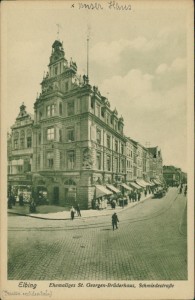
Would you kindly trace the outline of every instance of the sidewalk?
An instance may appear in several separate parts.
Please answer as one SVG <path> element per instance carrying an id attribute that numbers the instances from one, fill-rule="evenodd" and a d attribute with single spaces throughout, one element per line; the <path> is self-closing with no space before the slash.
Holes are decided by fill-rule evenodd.
<path id="1" fill-rule="evenodd" d="M 35 218 L 50 220 L 70 220 L 70 213 L 69 209 L 68 212 L 64 206 L 64 208 L 60 207 L 56 207 L 58 210 L 57 212 L 47 213 L 42 213 L 29 214 L 29 208 L 30 207 L 26 206 L 25 207 L 21 207 L 21 210 L 19 211 L 13 207 L 12 209 L 8 209 L 8 213 L 20 215 L 27 216 Z M 118 206 L 117 205 L 115 209 L 113 209 L 109 206 L 105 209 L 99 210 L 95 210 L 91 209 L 87 210 L 81 210 L 81 217 L 78 217 L 76 212 L 75 217 L 75 219 L 86 218 L 90 218 L 94 217 L 105 216 L 113 214 L 113 212 L 115 212 L 119 213 L 125 210 L 133 207 L 152 197 L 153 195 L 151 194 L 142 198 L 140 201 L 132 202 L 122 208 L 122 207 Z M 60 208 L 60 210 L 62 209 L 63 211 L 59 211 Z"/>

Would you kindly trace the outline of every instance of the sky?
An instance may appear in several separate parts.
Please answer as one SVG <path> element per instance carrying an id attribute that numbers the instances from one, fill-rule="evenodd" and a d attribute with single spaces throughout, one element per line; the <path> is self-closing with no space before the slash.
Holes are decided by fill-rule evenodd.
<path id="1" fill-rule="evenodd" d="M 187 171 L 187 117 L 188 101 L 187 84 L 188 58 L 187 37 L 187 12 L 184 5 L 170 6 L 171 1 L 164 1 L 159 5 L 155 5 L 154 2 L 146 1 L 144 6 L 138 2 L 130 1 L 131 10 L 123 11 L 109 9 L 108 2 L 102 2 L 102 10 L 79 9 L 79 2 L 20 2 L 16 3 L 7 1 L 3 7 L 4 19 L 3 25 L 6 53 L 4 61 L 6 80 L 5 90 L 7 109 L 7 129 L 13 124 L 19 112 L 19 107 L 24 101 L 28 112 L 33 113 L 33 105 L 36 99 L 36 95 L 41 92 L 40 83 L 43 77 L 43 73 L 47 70 L 53 42 L 57 37 L 57 24 L 60 24 L 59 38 L 63 43 L 66 58 L 76 61 L 78 68 L 78 73 L 82 74 L 86 73 L 87 58 L 86 45 L 87 28 L 90 27 L 89 57 L 89 74 L 90 84 L 98 86 L 101 94 L 107 97 L 111 105 L 111 109 L 117 108 L 118 116 L 123 116 L 125 125 L 124 130 L 125 134 L 143 145 L 157 146 L 162 150 L 163 165 L 174 165 Z"/>

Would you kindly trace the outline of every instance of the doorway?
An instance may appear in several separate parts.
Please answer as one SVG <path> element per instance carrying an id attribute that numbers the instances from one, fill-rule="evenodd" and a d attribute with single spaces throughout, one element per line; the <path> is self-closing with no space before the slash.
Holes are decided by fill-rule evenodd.
<path id="1" fill-rule="evenodd" d="M 55 186 L 53 190 L 53 203 L 54 205 L 58 205 L 59 203 L 59 187 L 57 186 Z"/>

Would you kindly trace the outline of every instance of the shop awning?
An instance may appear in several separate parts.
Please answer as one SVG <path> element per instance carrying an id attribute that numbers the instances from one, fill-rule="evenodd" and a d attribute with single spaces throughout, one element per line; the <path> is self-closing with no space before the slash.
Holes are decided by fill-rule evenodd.
<path id="1" fill-rule="evenodd" d="M 120 193 L 120 190 L 113 186 L 114 185 L 108 184 L 105 186 L 108 188 L 112 191 L 116 193 Z"/>
<path id="2" fill-rule="evenodd" d="M 133 182 L 128 183 L 134 188 L 139 189 L 141 189 L 141 187 L 135 183 Z"/>
<path id="3" fill-rule="evenodd" d="M 148 182 L 150 186 L 154 186 L 155 184 L 152 182 L 148 181 Z"/>
<path id="4" fill-rule="evenodd" d="M 114 194 L 112 192 L 105 187 L 101 185 L 96 185 L 96 198 L 102 197 L 102 196 Z"/>
<path id="5" fill-rule="evenodd" d="M 161 184 L 162 186 L 162 182 L 160 180 L 156 180 L 160 186 Z"/>
<path id="6" fill-rule="evenodd" d="M 144 179 L 140 179 L 140 181 L 144 184 L 146 185 L 144 186 L 150 186 L 150 184 L 146 181 Z"/>
<path id="7" fill-rule="evenodd" d="M 157 180 L 153 179 L 153 181 L 156 185 L 160 185 L 160 184 Z"/>
<path id="8" fill-rule="evenodd" d="M 144 188 L 147 186 L 146 184 L 141 181 L 142 180 L 137 179 L 136 182 L 137 184 Z"/>
<path id="9" fill-rule="evenodd" d="M 126 189 L 128 190 L 132 190 L 133 189 L 124 183 L 120 186 L 122 186 Z"/>

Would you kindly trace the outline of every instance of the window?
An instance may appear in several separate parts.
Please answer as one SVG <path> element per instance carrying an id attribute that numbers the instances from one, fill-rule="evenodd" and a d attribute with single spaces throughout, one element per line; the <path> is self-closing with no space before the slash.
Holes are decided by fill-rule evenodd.
<path id="1" fill-rule="evenodd" d="M 53 168 L 54 162 L 53 156 L 53 152 L 49 152 L 48 154 L 47 152 L 47 167 L 49 168 Z"/>
<path id="2" fill-rule="evenodd" d="M 118 152 L 118 142 L 119 141 L 115 140 L 115 151 Z"/>
<path id="3" fill-rule="evenodd" d="M 96 167 L 99 171 L 101 168 L 101 153 L 97 153 L 96 158 Z"/>
<path id="4" fill-rule="evenodd" d="M 47 116 L 50 117 L 51 115 L 50 106 L 47 106 Z"/>
<path id="5" fill-rule="evenodd" d="M 42 118 L 42 112 L 39 112 L 39 120 L 43 119 Z"/>
<path id="6" fill-rule="evenodd" d="M 125 145 L 121 144 L 121 153 L 124 154 L 124 146 Z"/>
<path id="7" fill-rule="evenodd" d="M 75 140 L 74 137 L 74 128 L 68 128 L 67 131 L 67 141 L 70 142 L 74 141 Z"/>
<path id="8" fill-rule="evenodd" d="M 115 172 L 118 172 L 118 158 L 115 158 Z"/>
<path id="9" fill-rule="evenodd" d="M 70 169 L 74 169 L 75 163 L 75 152 L 73 151 L 68 151 L 67 154 L 67 168 Z"/>
<path id="10" fill-rule="evenodd" d="M 24 138 L 21 138 L 20 141 L 20 148 L 23 149 L 24 147 Z"/>
<path id="11" fill-rule="evenodd" d="M 100 116 L 100 105 L 97 105 L 97 114 L 99 118 Z"/>
<path id="12" fill-rule="evenodd" d="M 68 102 L 67 105 L 67 115 L 69 116 L 74 115 L 74 102 L 72 101 L 73 102 Z"/>
<path id="13" fill-rule="evenodd" d="M 54 140 L 54 128 L 52 127 L 53 128 L 48 128 L 47 131 L 47 140 Z"/>
<path id="14" fill-rule="evenodd" d="M 15 139 L 14 142 L 14 148 L 15 150 L 18 149 L 18 139 Z"/>
<path id="15" fill-rule="evenodd" d="M 54 104 L 47 106 L 47 115 L 48 117 L 53 116 L 54 116 L 55 108 Z"/>
<path id="16" fill-rule="evenodd" d="M 122 170 L 121 169 L 122 173 L 125 172 L 125 160 L 123 160 L 125 159 L 121 160 L 121 168 Z"/>
<path id="17" fill-rule="evenodd" d="M 62 113 L 62 103 L 60 103 L 59 106 L 59 114 L 61 117 Z"/>
<path id="18" fill-rule="evenodd" d="M 39 133 L 39 138 L 38 136 L 39 142 L 40 145 L 41 143 L 41 133 Z"/>
<path id="19" fill-rule="evenodd" d="M 56 66 L 55 69 L 55 75 L 57 75 L 58 71 L 58 66 Z"/>
<path id="20" fill-rule="evenodd" d="M 67 81 L 65 84 L 65 88 L 67 92 L 68 90 L 69 85 Z"/>
<path id="21" fill-rule="evenodd" d="M 40 165 L 40 153 L 37 157 L 37 166 L 39 169 Z"/>
<path id="22" fill-rule="evenodd" d="M 97 135 L 96 138 L 97 143 L 100 144 L 101 144 L 101 132 L 98 128 L 96 134 Z"/>
<path id="23" fill-rule="evenodd" d="M 18 165 L 17 168 L 17 173 L 22 173 L 23 171 L 23 166 L 22 165 Z"/>
<path id="24" fill-rule="evenodd" d="M 104 119 L 105 115 L 105 108 L 103 106 L 101 109 L 101 115 Z"/>
<path id="25" fill-rule="evenodd" d="M 63 160 L 63 155 L 61 151 L 60 153 L 60 165 L 62 168 Z"/>
<path id="26" fill-rule="evenodd" d="M 54 116 L 54 104 L 52 104 L 51 107 L 51 116 Z"/>
<path id="27" fill-rule="evenodd" d="M 107 135 L 107 146 L 110 150 L 111 146 L 110 137 L 111 136 Z"/>
<path id="28" fill-rule="evenodd" d="M 91 108 L 94 108 L 94 100 L 91 96 Z"/>
<path id="29" fill-rule="evenodd" d="M 32 138 L 31 137 L 27 137 L 27 148 L 31 148 L 32 146 Z"/>
<path id="30" fill-rule="evenodd" d="M 59 142 L 62 142 L 62 131 L 63 130 L 59 129 Z"/>
<path id="31" fill-rule="evenodd" d="M 111 169 L 111 160 L 110 156 L 107 156 L 107 170 L 110 171 Z"/>

